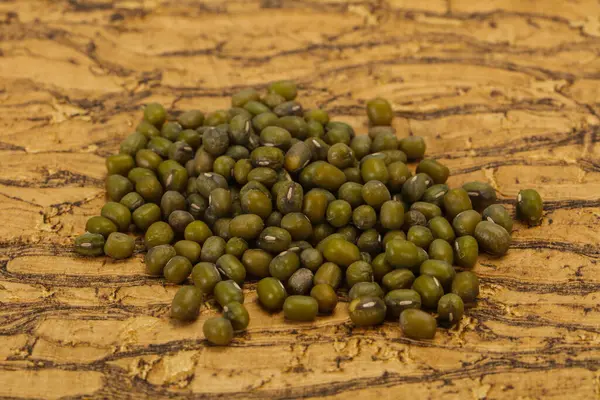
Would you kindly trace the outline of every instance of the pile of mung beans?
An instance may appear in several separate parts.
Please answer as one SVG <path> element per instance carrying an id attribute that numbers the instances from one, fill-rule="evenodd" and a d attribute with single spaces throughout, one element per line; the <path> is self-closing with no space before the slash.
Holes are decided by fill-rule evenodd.
<path id="1" fill-rule="evenodd" d="M 357 135 L 349 124 L 332 120 L 323 109 L 305 110 L 297 100 L 297 85 L 292 81 L 271 82 L 264 93 L 248 88 L 233 94 L 230 109 L 204 113 L 198 110 L 169 114 L 161 104 L 151 103 L 144 106 L 144 116 L 134 132 L 123 140 L 118 154 L 107 157 L 106 191 L 110 201 L 103 206 L 100 215 L 88 219 L 85 233 L 75 239 L 75 251 L 82 255 L 128 259 L 135 251 L 134 232 L 144 233 L 146 271 L 173 284 L 182 284 L 172 301 L 171 318 L 187 321 L 196 320 L 201 306 L 212 296 L 222 309 L 222 317 L 209 318 L 202 327 L 206 339 L 214 345 L 228 345 L 237 331 L 245 330 L 249 323 L 242 287 L 246 280 L 257 280 L 258 303 L 270 313 L 282 312 L 289 321 L 313 321 L 317 316 L 334 313 L 340 293 L 349 298 L 348 315 L 355 326 L 370 326 L 398 320 L 404 336 L 414 339 L 432 339 L 439 324 L 450 328 L 462 318 L 465 305 L 473 304 L 479 293 L 479 278 L 470 270 L 476 263 L 480 250 L 496 257 L 506 253 L 511 243 L 512 215 L 497 200 L 495 189 L 485 182 L 469 182 L 456 189 L 445 185 L 451 171 L 437 160 L 425 158 L 426 142 L 421 136 L 398 137 L 391 125 L 394 113 L 389 102 L 379 97 L 368 102 L 366 111 L 369 121 L 369 135 Z M 526 189 L 517 194 L 516 217 L 531 226 L 540 224 L 544 207 L 536 190 Z"/>

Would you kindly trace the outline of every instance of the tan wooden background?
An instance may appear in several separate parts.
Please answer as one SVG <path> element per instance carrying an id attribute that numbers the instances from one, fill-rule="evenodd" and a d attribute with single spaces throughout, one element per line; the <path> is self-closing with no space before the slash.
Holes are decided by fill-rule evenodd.
<path id="1" fill-rule="evenodd" d="M 599 238 L 600 206 L 600 3 L 595 0 L 359 0 L 167 1 L 153 0 L 1 0 L 0 15 L 0 396 L 46 398 L 173 398 L 186 397 L 236 399 L 248 398 L 467 399 L 600 399 L 600 249 Z M 205 307 L 198 323 L 180 326 L 168 320 L 169 304 L 176 288 L 144 275 L 141 255 L 124 262 L 74 257 L 70 243 L 104 202 L 104 157 L 116 151 L 119 141 L 134 129 L 143 103 L 158 100 L 173 109 L 197 108 L 209 110 L 226 107 L 233 91 L 280 78 L 296 79 L 302 87 L 300 99 L 308 106 L 320 105 L 365 133 L 364 100 L 379 94 L 393 101 L 398 133 L 425 135 L 431 154 L 451 166 L 453 186 L 471 180 L 488 180 L 511 211 L 519 188 L 536 187 L 546 200 L 546 215 L 542 227 L 528 229 L 517 223 L 511 252 L 501 260 L 482 257 L 475 269 L 482 279 L 481 299 L 455 330 L 440 330 L 433 342 L 414 342 L 403 337 L 396 323 L 373 329 L 353 329 L 342 303 L 332 318 L 319 318 L 315 324 L 288 324 L 281 315 L 269 316 L 256 307 L 252 284 L 248 285 L 246 302 L 253 318 L 249 329 L 228 348 L 208 348 L 201 333 L 202 321 L 217 312 Z"/>

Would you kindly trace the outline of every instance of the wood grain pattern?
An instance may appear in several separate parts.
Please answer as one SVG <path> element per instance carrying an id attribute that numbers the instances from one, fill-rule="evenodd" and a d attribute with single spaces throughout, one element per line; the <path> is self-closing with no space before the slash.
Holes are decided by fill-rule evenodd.
<path id="1" fill-rule="evenodd" d="M 0 11 L 0 396 L 14 398 L 215 398 L 238 399 L 354 398 L 579 399 L 600 398 L 600 247 L 597 228 L 600 221 L 600 4 L 595 0 L 546 1 L 536 0 L 294 0 L 172 1 L 161 0 L 1 0 Z M 296 79 L 302 87 L 301 100 L 309 106 L 319 105 L 365 132 L 364 102 L 377 94 L 393 101 L 399 135 L 425 135 L 431 155 L 450 165 L 452 186 L 474 179 L 490 181 L 510 209 L 520 187 L 536 187 L 547 202 L 543 226 L 529 229 L 517 223 L 511 252 L 500 260 L 483 256 L 475 269 L 483 283 L 481 298 L 456 329 L 440 330 L 433 342 L 419 343 L 404 338 L 395 323 L 375 329 L 355 329 L 349 323 L 343 303 L 331 318 L 321 318 L 314 324 L 285 324 L 281 315 L 269 316 L 255 305 L 254 284 L 247 285 L 247 304 L 252 317 L 250 328 L 227 349 L 207 347 L 200 330 L 204 320 L 217 312 L 207 306 L 196 323 L 181 326 L 168 320 L 168 306 L 176 288 L 144 275 L 141 254 L 125 262 L 80 259 L 70 251 L 73 237 L 83 231 L 86 219 L 98 212 L 104 201 L 104 159 L 136 125 L 143 103 L 160 100 L 174 110 L 192 107 L 209 110 L 226 107 L 233 91 L 280 78 Z"/>

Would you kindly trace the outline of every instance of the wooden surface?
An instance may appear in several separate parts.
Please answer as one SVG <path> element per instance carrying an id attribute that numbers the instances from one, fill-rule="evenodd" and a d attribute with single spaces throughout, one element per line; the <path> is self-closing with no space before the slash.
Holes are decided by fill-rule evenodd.
<path id="1" fill-rule="evenodd" d="M 47 398 L 179 398 L 194 394 L 200 398 L 346 398 L 585 399 L 600 398 L 600 278 L 598 226 L 600 219 L 600 58 L 600 4 L 595 0 L 544 1 L 536 0 L 362 0 L 164 1 L 154 0 L 0 0 L 0 390 L 0 396 Z M 393 322 L 376 329 L 353 329 L 342 303 L 331 318 L 319 318 L 315 324 L 285 324 L 281 315 L 269 316 L 256 307 L 253 284 L 248 285 L 246 302 L 252 317 L 251 328 L 228 348 L 208 348 L 201 333 L 202 322 L 217 311 L 204 307 L 199 322 L 176 326 L 167 316 L 175 288 L 144 275 L 141 255 L 124 262 L 76 258 L 70 249 L 74 236 L 82 232 L 87 218 L 98 213 L 104 201 L 104 157 L 116 151 L 120 140 L 134 129 L 143 103 L 160 100 L 174 109 L 199 108 L 206 111 L 226 107 L 232 91 L 281 78 L 296 79 L 302 87 L 301 100 L 308 106 L 319 105 L 365 132 L 364 100 L 379 94 L 393 101 L 399 135 L 425 135 L 430 154 L 451 166 L 451 186 L 474 180 L 490 181 L 511 211 L 519 188 L 536 187 L 547 202 L 543 226 L 531 229 L 516 223 L 513 247 L 504 259 L 481 258 L 475 269 L 482 281 L 481 299 L 455 330 L 440 330 L 433 342 L 408 341 Z"/>

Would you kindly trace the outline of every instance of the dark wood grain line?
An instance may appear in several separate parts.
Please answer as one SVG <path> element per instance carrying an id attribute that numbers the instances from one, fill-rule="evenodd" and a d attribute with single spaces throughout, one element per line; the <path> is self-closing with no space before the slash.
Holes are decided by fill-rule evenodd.
<path id="1" fill-rule="evenodd" d="M 452 380 L 471 379 L 509 372 L 519 372 L 546 371 L 564 369 L 584 369 L 593 370 L 600 366 L 600 358 L 592 357 L 581 359 L 568 358 L 562 362 L 542 357 L 535 361 L 524 361 L 512 356 L 502 359 L 493 358 L 474 364 L 469 364 L 456 368 L 452 368 L 445 370 L 432 370 L 419 375 L 407 375 L 386 371 L 379 376 L 355 378 L 343 381 L 339 380 L 315 385 L 305 385 L 283 389 L 262 389 L 238 392 L 218 393 L 186 393 L 184 398 L 203 399 L 261 399 L 265 398 L 279 400 L 318 397 L 337 395 L 365 389 L 388 388 L 403 384 L 427 383 L 440 382 L 440 385 Z M 85 366 L 77 365 L 64 365 L 57 367 L 52 362 L 42 361 L 35 366 L 27 369 L 36 370 L 55 368 L 65 370 L 86 370 L 102 372 L 112 383 L 111 387 L 104 387 L 100 392 L 90 396 L 82 396 L 78 398 L 104 398 L 115 390 L 119 390 L 120 382 L 126 382 L 130 384 L 127 392 L 129 396 L 140 395 L 173 399 L 182 398 L 181 394 L 171 391 L 166 388 L 152 385 L 140 379 L 129 377 L 119 368 L 107 365 L 92 363 Z"/>
<path id="2" fill-rule="evenodd" d="M 557 241 L 541 240 L 534 240 L 512 239 L 511 248 L 516 249 L 522 249 L 542 251 L 545 250 L 555 250 L 560 252 L 564 252 L 577 254 L 592 258 L 600 258 L 600 248 L 592 244 L 582 244 Z"/>

